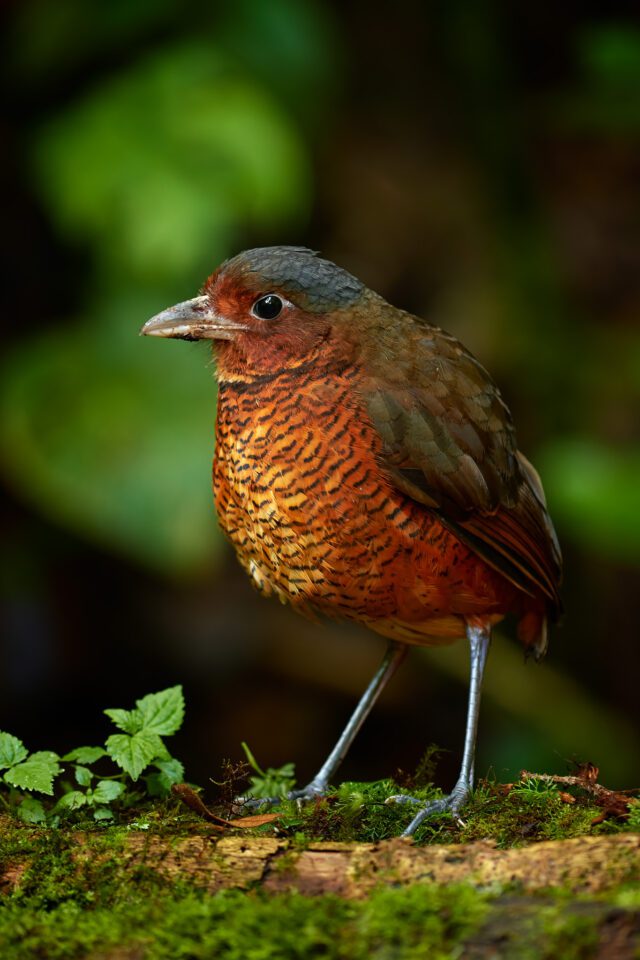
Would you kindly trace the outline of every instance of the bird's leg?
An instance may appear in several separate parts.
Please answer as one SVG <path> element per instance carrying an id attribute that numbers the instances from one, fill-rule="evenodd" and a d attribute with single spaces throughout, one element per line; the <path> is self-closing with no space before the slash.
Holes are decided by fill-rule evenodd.
<path id="1" fill-rule="evenodd" d="M 407 651 L 406 645 L 391 641 L 379 667 L 360 700 L 341 735 L 324 763 L 313 778 L 304 788 L 293 790 L 286 795 L 287 800 L 305 800 L 324 795 L 333 776 L 343 760 L 361 727 L 387 683 L 405 658 Z M 246 806 L 256 807 L 265 803 L 276 804 L 284 798 L 274 797 L 265 799 L 253 798 L 239 798 L 239 802 Z"/>
<path id="2" fill-rule="evenodd" d="M 490 630 L 475 626 L 467 625 L 467 636 L 470 647 L 470 681 L 467 717 L 463 758 L 458 779 L 451 793 L 443 799 L 428 802 L 418 812 L 404 832 L 402 836 L 411 836 L 425 819 L 434 813 L 448 811 L 457 819 L 460 810 L 469 797 L 473 784 L 475 748 L 477 732 L 482 679 L 490 641 Z M 388 803 L 420 803 L 416 798 L 402 795 L 388 798 Z"/>
<path id="3" fill-rule="evenodd" d="M 333 776 L 342 762 L 361 727 L 387 683 L 405 658 L 407 650 L 406 646 L 391 642 L 378 669 L 364 693 L 335 746 L 318 772 L 306 787 L 292 792 L 291 799 L 308 798 L 324 794 Z"/>

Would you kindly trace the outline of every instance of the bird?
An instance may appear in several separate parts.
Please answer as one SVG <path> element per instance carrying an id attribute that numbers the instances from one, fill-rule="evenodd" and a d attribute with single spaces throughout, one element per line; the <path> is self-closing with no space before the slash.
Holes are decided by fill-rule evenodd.
<path id="1" fill-rule="evenodd" d="M 471 794 L 483 672 L 494 626 L 510 614 L 517 619 L 517 635 L 527 654 L 539 660 L 548 649 L 548 624 L 560 616 L 561 552 L 537 471 L 518 448 L 512 417 L 495 383 L 479 361 L 450 333 L 392 305 L 343 268 L 302 246 L 251 248 L 223 262 L 206 281 L 200 295 L 162 311 L 143 324 L 142 335 L 212 342 L 218 388 L 213 484 L 218 521 L 255 587 L 307 616 L 357 621 L 388 640 L 387 652 L 330 755 L 309 783 L 288 796 L 302 800 L 323 796 L 360 727 L 411 646 L 445 646 L 467 636 L 470 658 L 470 677 L 464 745 L 459 776 L 450 794 L 429 804 L 400 793 L 388 801 L 411 805 L 413 817 L 403 833 L 411 837 L 428 816 L 445 811 L 457 818 Z"/>

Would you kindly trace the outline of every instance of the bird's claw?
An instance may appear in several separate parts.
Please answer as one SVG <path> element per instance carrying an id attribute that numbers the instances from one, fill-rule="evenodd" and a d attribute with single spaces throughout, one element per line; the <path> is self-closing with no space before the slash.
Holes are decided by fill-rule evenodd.
<path id="1" fill-rule="evenodd" d="M 406 805 L 408 804 L 417 805 L 423 802 L 422 801 L 410 795 L 398 794 L 400 795 L 391 795 L 384 801 L 385 805 L 390 806 L 397 804 L 400 805 Z"/>
<path id="2" fill-rule="evenodd" d="M 460 810 L 468 800 L 470 793 L 470 785 L 466 783 L 458 783 L 450 794 L 443 798 L 430 801 L 423 805 L 403 832 L 402 836 L 412 836 L 421 824 L 432 815 L 440 813 L 449 813 L 458 825 L 464 827 L 464 822 L 459 815 Z M 394 795 L 386 799 L 386 804 L 410 804 L 417 805 L 423 802 L 409 795 Z"/>
<path id="3" fill-rule="evenodd" d="M 276 805 L 280 802 L 282 798 L 275 797 L 259 798 L 247 796 L 237 796 L 233 798 L 231 810 L 236 815 L 245 814 L 245 813 L 258 810 L 263 806 L 271 806 Z"/>
<path id="4" fill-rule="evenodd" d="M 282 796 L 276 796 L 260 798 L 254 797 L 236 797 L 234 801 L 234 809 L 239 811 L 256 810 L 264 806 L 276 806 L 285 801 L 295 801 L 297 806 L 300 810 L 304 803 L 326 795 L 327 785 L 313 781 L 303 788 L 292 790 Z"/>

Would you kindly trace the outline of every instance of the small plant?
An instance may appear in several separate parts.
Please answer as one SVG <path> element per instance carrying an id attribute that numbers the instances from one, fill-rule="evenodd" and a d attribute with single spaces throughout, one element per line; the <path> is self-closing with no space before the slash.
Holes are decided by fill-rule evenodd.
<path id="1" fill-rule="evenodd" d="M 628 827 L 632 830 L 640 831 L 640 799 L 634 799 L 629 802 L 629 815 L 627 821 Z"/>
<path id="2" fill-rule="evenodd" d="M 529 777 L 525 780 L 522 780 L 514 786 L 510 792 L 511 797 L 532 805 L 544 804 L 559 799 L 559 791 L 555 784 L 551 783 L 540 778 Z"/>
<path id="3" fill-rule="evenodd" d="M 29 752 L 20 739 L 6 732 L 0 732 L 0 788 L 6 785 L 9 790 L 0 789 L 0 802 L 26 823 L 46 823 L 53 826 L 65 817 L 82 809 L 97 821 L 114 819 L 113 806 L 116 802 L 122 807 L 130 806 L 146 794 L 151 797 L 166 797 L 172 785 L 184 779 L 183 765 L 169 753 L 162 739 L 179 730 L 184 718 L 184 700 L 181 686 L 176 686 L 138 699 L 134 710 L 108 709 L 104 711 L 118 730 L 110 735 L 103 746 L 82 746 L 61 756 L 51 751 Z M 52 801 L 38 799 L 33 793 L 51 797 Z M 142 776 L 143 791 L 134 788 Z M 114 763 L 119 772 L 110 773 Z M 96 764 L 102 770 L 107 767 L 105 772 L 96 772 Z"/>
<path id="4" fill-rule="evenodd" d="M 285 764 L 279 768 L 269 768 L 265 771 L 260 767 L 246 742 L 242 742 L 241 746 L 245 753 L 249 765 L 254 772 L 250 777 L 250 789 L 246 792 L 248 796 L 259 799 L 266 799 L 272 797 L 283 797 L 295 787 L 295 765 L 291 762 Z"/>

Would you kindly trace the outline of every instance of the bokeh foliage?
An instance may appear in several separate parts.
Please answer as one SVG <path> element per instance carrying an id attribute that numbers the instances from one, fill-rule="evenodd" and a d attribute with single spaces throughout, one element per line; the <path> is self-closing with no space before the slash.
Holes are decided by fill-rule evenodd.
<path id="1" fill-rule="evenodd" d="M 498 5 L 403 1 L 384 19 L 368 5 L 289 0 L 110 0 L 27 0 L 9 6 L 5 70 L 14 95 L 8 150 L 18 191 L 6 199 L 13 221 L 4 241 L 14 259 L 0 387 L 0 471 L 23 517 L 6 549 L 7 595 L 18 611 L 14 653 L 20 678 L 30 658 L 44 677 L 50 653 L 32 657 L 30 644 L 70 649 L 56 678 L 76 695 L 71 660 L 85 681 L 87 635 L 110 651 L 109 626 L 94 622 L 104 595 L 94 569 L 106 567 L 123 610 L 115 629 L 138 617 L 144 672 L 159 661 L 158 687 L 204 673 L 222 697 L 239 661 L 266 645 L 258 683 L 239 717 L 230 703 L 201 725 L 226 724 L 227 743 L 247 739 L 269 763 L 314 762 L 303 723 L 280 724 L 278 754 L 262 714 L 317 686 L 328 716 L 347 710 L 367 668 L 329 627 L 321 633 L 270 605 L 250 607 L 242 574 L 224 560 L 209 490 L 216 390 L 206 346 L 141 340 L 136 334 L 147 316 L 195 293 L 215 265 L 244 246 L 291 242 L 321 248 L 398 304 L 432 318 L 460 336 L 493 373 L 513 410 L 522 447 L 540 470 L 566 558 L 566 624 L 553 633 L 552 654 L 542 670 L 522 670 L 515 648 L 498 640 L 488 668 L 480 759 L 516 773 L 521 762 L 562 765 L 570 752 L 602 764 L 621 787 L 638 768 L 637 707 L 637 575 L 640 562 L 640 201 L 636 186 L 640 132 L 640 29 L 624 11 Z M 463 647 L 423 658 L 439 677 L 428 697 L 429 722 L 417 714 L 404 736 L 428 736 L 437 717 L 456 740 L 467 667 Z M 44 594 L 49 581 L 60 594 L 65 576 L 74 578 L 73 616 Z M 231 672 L 198 671 L 204 651 Z M 400 725 L 414 693 L 408 680 L 394 723 Z M 9 669 L 0 697 L 20 688 Z M 403 738 L 395 733 L 387 751 L 393 763 Z M 81 555 L 79 574 L 63 552 Z M 200 582 L 208 604 L 189 593 Z M 373 737 L 370 756 L 383 750 Z"/>
<path id="2" fill-rule="evenodd" d="M 170 571 L 190 570 L 210 560 L 217 544 L 208 476 L 212 449 L 214 390 L 203 349 L 174 351 L 170 361 L 163 344 L 138 341 L 135 334 L 145 318 L 168 304 L 194 295 L 212 268 L 231 252 L 243 230 L 266 235 L 302 228 L 311 204 L 310 149 L 294 116 L 302 91 L 321 105 L 328 89 L 331 51 L 322 47 L 328 30 L 319 10 L 285 0 L 269 6 L 250 2 L 229 4 L 219 28 L 165 42 L 72 99 L 37 129 L 26 148 L 36 188 L 62 242 L 84 246 L 88 252 L 81 317 L 63 319 L 54 331 L 22 345 L 7 359 L 1 400 L 3 461 L 15 485 L 53 517 L 134 556 L 141 562 Z M 44 16 L 28 20 L 32 29 L 18 31 L 26 45 L 22 56 L 50 69 L 67 50 L 68 37 L 61 24 L 80 24 L 94 53 L 109 37 L 121 43 L 123 30 L 140 28 L 140 19 L 130 15 L 137 5 L 106 5 L 104 19 L 87 20 L 79 3 L 38 5 Z M 295 43 L 295 19 L 302 16 L 306 28 L 319 21 L 308 59 Z M 279 49 L 276 83 L 266 83 L 261 46 Z M 169 4 L 154 11 L 160 21 Z M 152 6 L 138 7 L 151 17 Z"/>

